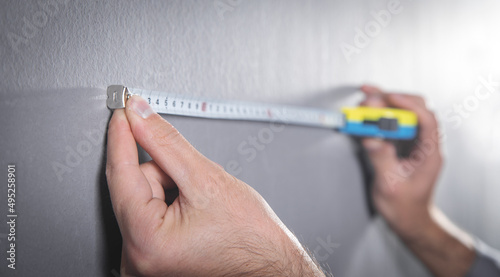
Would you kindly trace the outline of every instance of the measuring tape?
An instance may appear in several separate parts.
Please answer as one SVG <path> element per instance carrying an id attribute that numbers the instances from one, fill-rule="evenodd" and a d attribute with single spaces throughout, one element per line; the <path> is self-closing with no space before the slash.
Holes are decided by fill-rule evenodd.
<path id="1" fill-rule="evenodd" d="M 121 85 L 110 85 L 107 90 L 107 105 L 110 110 L 124 108 L 127 99 L 134 95 L 138 95 L 147 100 L 155 112 L 162 114 L 166 114 L 195 117 L 219 119 L 276 122 L 287 124 L 300 125 L 332 129 L 355 136 L 376 137 L 387 139 L 408 140 L 415 138 L 417 131 L 417 116 L 412 112 L 400 109 L 363 107 L 343 108 L 341 112 L 330 111 L 332 110 L 281 105 L 277 105 L 249 102 L 219 100 L 200 97 L 193 97 L 165 92 L 131 88 Z"/>

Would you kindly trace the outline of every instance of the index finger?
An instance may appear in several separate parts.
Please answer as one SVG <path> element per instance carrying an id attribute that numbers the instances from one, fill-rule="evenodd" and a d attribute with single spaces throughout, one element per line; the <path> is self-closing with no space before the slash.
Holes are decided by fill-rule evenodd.
<path id="1" fill-rule="evenodd" d="M 167 175 L 171 177 L 178 187 L 185 195 L 190 190 L 194 188 L 201 187 L 207 180 L 207 175 L 211 172 L 219 172 L 220 168 L 194 148 L 173 126 L 152 110 L 148 103 L 142 97 L 133 95 L 127 102 L 126 112 L 132 134 L 139 144 L 152 158 L 156 163 Z M 143 117 L 140 113 L 147 111 L 147 115 Z"/>
<path id="2" fill-rule="evenodd" d="M 137 147 L 124 111 L 123 109 L 117 109 L 114 112 L 109 124 L 107 142 L 107 151 L 106 174 L 113 207 L 119 223 L 121 223 L 124 213 L 138 211 L 137 206 L 146 205 L 153 196 L 152 190 L 146 178 L 140 169 L 139 164 Z"/>
<path id="3" fill-rule="evenodd" d="M 378 107 L 380 108 L 387 107 L 388 104 L 385 98 L 385 95 L 383 91 L 376 87 L 367 85 L 363 85 L 360 89 L 365 94 L 366 98 L 360 104 L 361 106 Z"/>

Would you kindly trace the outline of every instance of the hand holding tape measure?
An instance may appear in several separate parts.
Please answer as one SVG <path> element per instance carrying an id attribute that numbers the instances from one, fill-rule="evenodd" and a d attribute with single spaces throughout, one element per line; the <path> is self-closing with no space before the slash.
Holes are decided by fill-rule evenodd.
<path id="1" fill-rule="evenodd" d="M 198 97 L 193 97 L 165 92 L 131 88 L 121 85 L 110 85 L 107 90 L 107 106 L 111 109 L 124 108 L 128 98 L 133 95 L 138 95 L 146 99 L 156 113 L 207 118 L 233 120 L 264 121 L 278 122 L 282 123 L 334 129 L 349 135 L 365 137 L 377 137 L 385 139 L 402 140 L 410 140 L 416 137 L 417 129 L 417 116 L 411 111 L 389 108 L 358 107 L 348 108 L 343 108 L 340 112 L 331 110 L 282 105 L 277 105 L 249 102 L 220 100 Z"/>
<path id="2" fill-rule="evenodd" d="M 281 221 L 261 195 L 250 186 L 226 172 L 223 168 L 200 153 L 171 125 L 152 109 L 143 97 L 133 96 L 127 102 L 126 109 L 115 109 L 109 123 L 107 140 L 106 176 L 112 204 L 123 239 L 120 272 L 122 276 L 320 276 L 326 276 L 294 236 Z M 153 159 L 139 165 L 137 144 Z"/>

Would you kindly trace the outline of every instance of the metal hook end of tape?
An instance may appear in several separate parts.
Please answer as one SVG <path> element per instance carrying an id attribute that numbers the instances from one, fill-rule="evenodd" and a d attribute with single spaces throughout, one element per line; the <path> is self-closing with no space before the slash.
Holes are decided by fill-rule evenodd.
<path id="1" fill-rule="evenodd" d="M 107 89 L 107 107 L 112 110 L 116 109 L 125 108 L 125 104 L 127 100 L 130 96 L 130 93 L 127 87 L 122 85 L 110 85 Z"/>

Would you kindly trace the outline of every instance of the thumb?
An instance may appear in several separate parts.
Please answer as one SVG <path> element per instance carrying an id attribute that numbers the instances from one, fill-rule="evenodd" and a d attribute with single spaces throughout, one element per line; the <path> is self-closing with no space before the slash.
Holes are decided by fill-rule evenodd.
<path id="1" fill-rule="evenodd" d="M 192 188 L 206 180 L 203 174 L 218 167 L 205 157 L 192 146 L 173 126 L 152 110 L 149 104 L 140 96 L 134 95 L 126 102 L 126 114 L 131 127 L 132 132 L 136 141 L 152 158 L 156 163 L 177 185 L 180 191 L 190 190 L 187 184 Z"/>
<path id="2" fill-rule="evenodd" d="M 399 163 L 394 145 L 389 142 L 374 138 L 368 138 L 363 140 L 363 145 L 366 150 L 374 168 L 377 180 L 382 181 L 390 186 L 395 185 L 387 179 L 391 179 L 390 176 L 398 173 L 396 171 Z"/>

